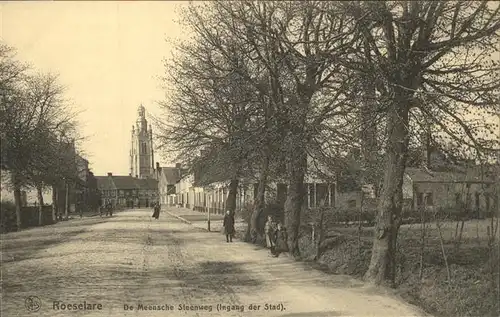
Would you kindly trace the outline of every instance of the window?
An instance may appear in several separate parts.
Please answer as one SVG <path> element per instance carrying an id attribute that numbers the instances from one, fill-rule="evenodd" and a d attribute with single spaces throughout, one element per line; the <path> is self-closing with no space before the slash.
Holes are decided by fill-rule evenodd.
<path id="1" fill-rule="evenodd" d="M 315 185 L 314 183 L 312 184 L 308 184 L 309 188 L 309 207 L 316 207 L 316 202 L 315 189 Z"/>
<path id="2" fill-rule="evenodd" d="M 434 206 L 433 201 L 433 193 L 427 193 L 426 196 L 426 206 Z"/>
<path id="3" fill-rule="evenodd" d="M 335 184 L 330 184 L 330 198 L 329 205 L 331 206 L 335 206 Z"/>
<path id="4" fill-rule="evenodd" d="M 347 202 L 349 208 L 356 208 L 356 200 L 349 200 L 348 203 Z"/>
<path id="5" fill-rule="evenodd" d="M 146 154 L 147 152 L 147 147 L 146 142 L 141 142 L 141 152 L 142 154 Z"/>
<path id="6" fill-rule="evenodd" d="M 475 206 L 478 210 L 480 207 L 480 193 L 476 192 L 475 195 Z"/>
<path id="7" fill-rule="evenodd" d="M 417 207 L 423 206 L 423 193 L 417 193 L 416 197 L 417 199 Z"/>
<path id="8" fill-rule="evenodd" d="M 316 187 L 316 205 L 317 207 L 322 206 L 329 206 L 328 198 L 328 184 L 323 184 L 317 184 Z"/>

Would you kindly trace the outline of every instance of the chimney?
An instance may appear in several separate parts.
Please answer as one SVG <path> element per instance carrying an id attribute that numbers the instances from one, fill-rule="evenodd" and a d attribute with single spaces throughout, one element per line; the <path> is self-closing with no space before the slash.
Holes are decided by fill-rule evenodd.
<path id="1" fill-rule="evenodd" d="M 156 169 L 159 170 L 160 168 L 159 162 L 156 162 Z"/>
<path id="2" fill-rule="evenodd" d="M 181 163 L 176 163 L 175 167 L 176 169 L 180 169 L 181 167 Z"/>
<path id="3" fill-rule="evenodd" d="M 108 177 L 111 177 L 113 175 L 111 174 L 113 173 L 109 172 L 107 173 Z"/>
<path id="4" fill-rule="evenodd" d="M 132 173 L 129 173 L 130 178 L 132 175 Z"/>

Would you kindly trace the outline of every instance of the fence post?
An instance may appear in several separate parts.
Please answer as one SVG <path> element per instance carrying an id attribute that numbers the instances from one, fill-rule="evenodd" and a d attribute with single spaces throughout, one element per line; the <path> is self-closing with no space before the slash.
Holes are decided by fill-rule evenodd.
<path id="1" fill-rule="evenodd" d="M 317 242 L 316 241 L 315 236 L 315 224 L 313 223 L 311 223 L 312 229 L 312 238 L 311 238 L 313 243 Z"/>
<path id="2" fill-rule="evenodd" d="M 210 208 L 208 208 L 208 212 L 207 219 L 208 217 L 207 221 L 208 229 L 209 233 L 211 231 L 210 226 Z"/>

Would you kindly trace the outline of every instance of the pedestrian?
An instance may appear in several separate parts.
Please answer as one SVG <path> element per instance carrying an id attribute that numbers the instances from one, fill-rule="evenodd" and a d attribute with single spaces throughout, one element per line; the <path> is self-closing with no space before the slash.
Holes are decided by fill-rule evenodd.
<path id="1" fill-rule="evenodd" d="M 99 199 L 98 206 L 98 211 L 101 218 L 103 215 L 103 209 L 104 207 L 102 199 Z"/>
<path id="2" fill-rule="evenodd" d="M 225 229 L 226 240 L 228 243 L 231 242 L 234 234 L 234 217 L 230 211 L 228 210 L 226 213 L 226 214 L 223 221 L 224 231 Z"/>
<path id="3" fill-rule="evenodd" d="M 110 202 L 108 202 L 106 210 L 106 216 L 112 216 L 112 203 Z"/>
<path id="4" fill-rule="evenodd" d="M 271 215 L 269 215 L 264 229 L 265 233 L 266 243 L 266 247 L 270 249 L 271 250 L 274 246 L 273 240 L 275 228 L 275 224 Z"/>
<path id="5" fill-rule="evenodd" d="M 287 232 L 285 227 L 280 223 L 278 223 L 277 229 L 274 234 L 275 245 L 273 255 L 277 258 L 281 253 L 289 251 L 288 244 L 287 245 L 288 237 Z"/>
<path id="6" fill-rule="evenodd" d="M 154 210 L 154 212 L 152 216 L 153 217 L 158 220 L 159 218 L 160 211 L 160 207 L 159 203 L 155 203 L 153 208 Z"/>

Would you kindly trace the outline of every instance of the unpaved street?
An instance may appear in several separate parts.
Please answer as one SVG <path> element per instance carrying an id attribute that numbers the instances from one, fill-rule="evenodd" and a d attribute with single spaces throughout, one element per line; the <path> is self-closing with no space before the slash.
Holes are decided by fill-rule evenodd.
<path id="1" fill-rule="evenodd" d="M 264 250 L 239 241 L 227 243 L 221 234 L 202 231 L 162 212 L 159 220 L 151 219 L 151 209 L 123 211 L 110 218 L 84 218 L 2 236 L 2 291 L 1 316 L 240 316 L 422 316 L 419 311 L 397 299 L 382 295 L 345 276 L 336 276 L 309 269 L 287 257 L 273 258 Z M 42 302 L 39 311 L 28 311 L 24 300 L 29 296 L 36 296 Z M 77 310 L 61 310 L 66 305 Z M 28 308 L 35 310 L 33 303 Z M 156 308 L 161 310 L 144 310 Z"/>

